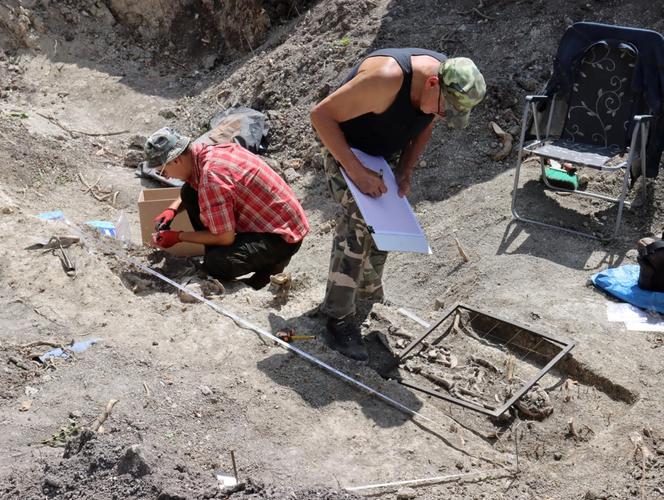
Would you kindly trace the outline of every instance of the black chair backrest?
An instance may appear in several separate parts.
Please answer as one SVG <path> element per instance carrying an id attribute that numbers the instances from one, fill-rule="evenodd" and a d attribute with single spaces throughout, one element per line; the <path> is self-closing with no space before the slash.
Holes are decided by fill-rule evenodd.
<path id="1" fill-rule="evenodd" d="M 610 43 L 602 41 L 592 45 L 584 52 L 575 68 L 572 87 L 569 94 L 568 109 L 561 139 L 573 142 L 608 148 L 615 154 L 625 151 L 628 144 L 628 133 L 634 112 L 637 95 L 631 90 L 638 54 L 633 45 L 625 43 Z"/>

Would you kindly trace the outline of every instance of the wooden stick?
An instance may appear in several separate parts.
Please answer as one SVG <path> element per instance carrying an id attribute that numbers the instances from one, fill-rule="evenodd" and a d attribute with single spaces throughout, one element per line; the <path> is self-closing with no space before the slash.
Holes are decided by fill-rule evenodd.
<path id="1" fill-rule="evenodd" d="M 118 401 L 119 400 L 111 399 L 107 404 L 104 410 L 93 422 L 90 426 L 90 430 L 94 432 L 98 432 L 98 431 L 101 426 L 108 418 L 113 408 Z"/>
<path id="2" fill-rule="evenodd" d="M 100 133 L 94 133 L 76 130 L 65 127 L 60 121 L 53 117 L 38 112 L 34 112 L 38 115 L 50 121 L 71 135 L 78 134 L 89 136 L 111 136 L 125 134 L 131 132 L 128 130 L 124 130 L 112 132 Z"/>
<path id="3" fill-rule="evenodd" d="M 470 261 L 470 259 L 462 247 L 458 239 L 455 236 L 454 240 L 459 254 L 466 263 Z"/>
<path id="4" fill-rule="evenodd" d="M 477 471 L 468 473 L 434 477 L 412 480 L 397 481 L 393 482 L 353 487 L 349 487 L 343 488 L 347 491 L 360 491 L 370 489 L 415 485 L 442 483 L 462 480 L 468 478 L 475 476 L 480 476 L 475 479 L 477 481 L 496 479 L 507 477 L 512 477 L 514 473 L 505 469 L 492 472 L 485 472 Z"/>
<path id="5" fill-rule="evenodd" d="M 37 341 L 33 342 L 29 342 L 31 343 L 21 345 L 20 348 L 25 349 L 26 349 L 38 346 L 46 346 L 56 348 L 65 349 L 63 343 L 59 343 L 50 341 Z"/>

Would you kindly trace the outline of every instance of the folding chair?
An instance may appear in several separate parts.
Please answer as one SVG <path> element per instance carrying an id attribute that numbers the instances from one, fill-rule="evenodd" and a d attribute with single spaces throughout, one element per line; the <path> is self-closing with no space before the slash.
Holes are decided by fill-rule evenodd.
<path id="1" fill-rule="evenodd" d="M 521 221 L 559 229 L 571 233 L 598 239 L 594 234 L 519 215 L 516 205 L 520 175 L 524 152 L 539 158 L 542 180 L 546 188 L 608 201 L 618 205 L 612 237 L 618 233 L 625 205 L 631 206 L 626 200 L 631 172 L 636 167 L 646 165 L 646 146 L 652 114 L 641 114 L 647 109 L 643 92 L 634 91 L 635 69 L 639 63 L 639 51 L 634 44 L 612 37 L 625 28 L 606 26 L 608 38 L 595 40 L 585 45 L 571 62 L 567 86 L 561 86 L 546 95 L 527 95 L 524 108 L 512 198 L 512 213 L 514 218 Z M 552 185 L 545 174 L 547 158 L 605 172 L 623 171 L 621 193 L 617 196 L 587 190 L 569 189 Z M 535 138 L 525 144 L 526 134 L 531 114 Z M 557 133 L 552 133 L 552 123 L 556 115 L 563 122 Z M 635 174 L 642 173 L 643 197 L 646 192 L 645 167 Z M 616 156 L 627 155 L 627 159 L 616 164 Z M 558 53 L 556 63 L 559 72 L 561 48 Z M 562 113 L 556 107 L 563 107 Z"/>

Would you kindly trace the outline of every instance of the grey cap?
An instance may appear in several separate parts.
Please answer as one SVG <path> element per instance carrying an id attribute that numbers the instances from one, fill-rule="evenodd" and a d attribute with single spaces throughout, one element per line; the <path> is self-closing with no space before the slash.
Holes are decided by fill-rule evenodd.
<path id="1" fill-rule="evenodd" d="M 159 167 L 172 161 L 185 151 L 192 140 L 188 137 L 181 135 L 169 127 L 164 127 L 153 133 L 147 140 L 144 146 L 144 151 L 146 155 L 146 160 L 149 168 Z"/>

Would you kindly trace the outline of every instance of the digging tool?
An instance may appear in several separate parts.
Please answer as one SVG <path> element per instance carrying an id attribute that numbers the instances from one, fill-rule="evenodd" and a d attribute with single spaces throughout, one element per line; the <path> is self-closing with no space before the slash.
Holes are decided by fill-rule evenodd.
<path id="1" fill-rule="evenodd" d="M 311 340 L 316 338 L 312 335 L 296 335 L 294 329 L 288 329 L 286 330 L 281 330 L 276 333 L 276 337 L 282 340 L 287 343 L 289 343 L 295 340 Z"/>

